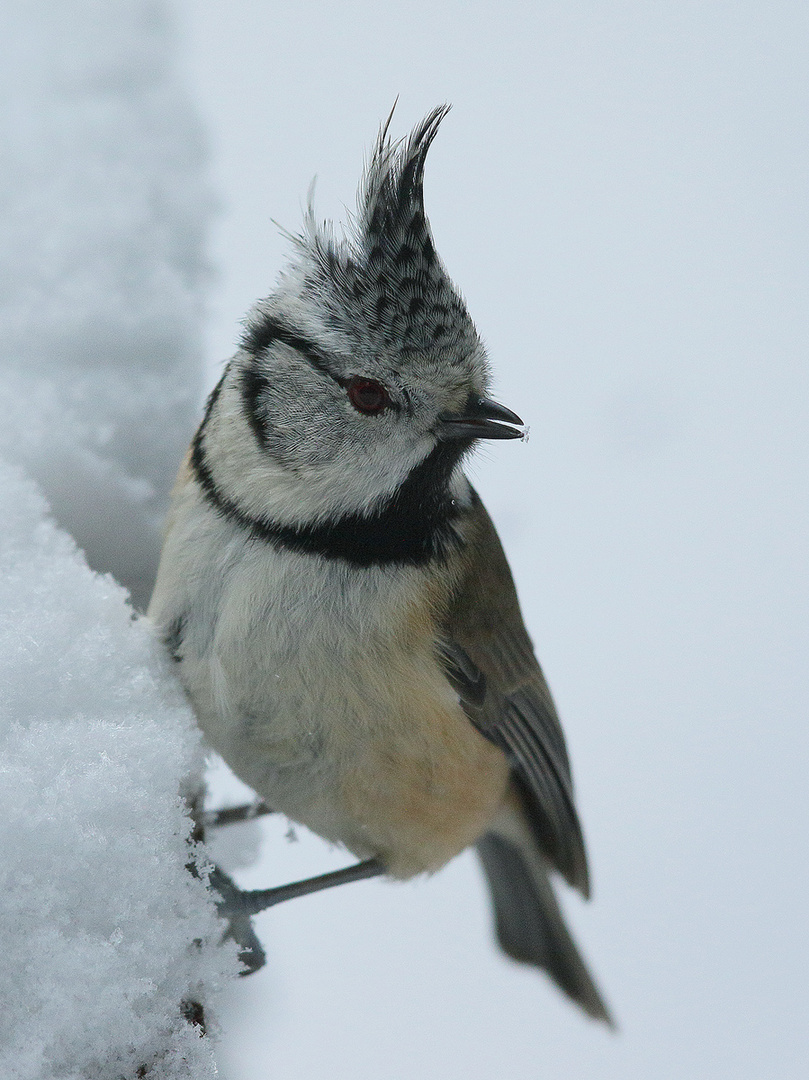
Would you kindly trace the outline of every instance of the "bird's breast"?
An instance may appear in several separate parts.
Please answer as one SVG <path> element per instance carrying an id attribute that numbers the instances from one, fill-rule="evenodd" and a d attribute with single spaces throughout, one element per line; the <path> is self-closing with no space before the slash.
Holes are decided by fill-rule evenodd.
<path id="1" fill-rule="evenodd" d="M 273 807 L 363 857 L 380 856 L 394 875 L 405 877 L 439 867 L 479 837 L 497 811 L 506 789 L 508 770 L 504 754 L 474 730 L 442 672 L 436 653 L 437 627 L 454 580 L 451 565 L 430 576 L 414 567 L 356 569 L 338 562 L 255 545 L 230 567 L 220 590 L 215 628 L 202 652 L 195 654 L 190 633 L 182 660 L 182 673 L 207 738 L 237 773 Z"/>

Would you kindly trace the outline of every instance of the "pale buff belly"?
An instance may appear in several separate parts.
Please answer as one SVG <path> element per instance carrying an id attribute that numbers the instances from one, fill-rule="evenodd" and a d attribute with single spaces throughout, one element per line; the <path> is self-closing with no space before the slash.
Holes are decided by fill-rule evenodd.
<path id="1" fill-rule="evenodd" d="M 352 824 L 344 842 L 353 850 L 362 840 L 384 862 L 392 875 L 404 878 L 438 869 L 484 834 L 502 806 L 508 785 L 509 769 L 504 754 L 475 730 L 459 706 L 413 694 L 397 716 L 389 717 L 397 732 L 388 731 L 386 738 L 372 739 L 359 759 L 342 775 L 339 798 L 345 820 Z"/>
<path id="2" fill-rule="evenodd" d="M 393 875 L 403 877 L 437 869 L 481 836 L 499 812 L 508 784 L 509 768 L 504 754 L 477 731 L 462 710 L 435 657 L 435 623 L 451 581 L 430 583 L 413 571 L 365 573 L 361 584 L 327 567 L 265 553 L 261 565 L 237 564 L 219 609 L 216 635 L 200 654 L 189 645 L 180 671 L 208 739 L 235 771 L 274 808 L 364 858 L 379 857 Z"/>
<path id="3" fill-rule="evenodd" d="M 321 677 L 313 678 L 314 665 L 299 653 L 292 670 L 282 670 L 265 683 L 266 698 L 234 711 L 243 717 L 226 733 L 220 716 L 211 717 L 209 709 L 197 707 L 200 722 L 214 748 L 272 807 L 330 840 L 342 844 L 361 858 L 379 857 L 393 876 L 404 878 L 438 869 L 484 833 L 501 808 L 508 784 L 509 768 L 504 754 L 473 727 L 430 652 L 397 656 L 397 663 L 375 664 L 360 660 L 348 664 L 344 656 L 332 666 L 321 657 L 317 667 Z M 287 679 L 295 686 L 295 694 L 283 694 Z M 308 692 L 300 693 L 306 683 L 303 668 L 308 670 Z"/>

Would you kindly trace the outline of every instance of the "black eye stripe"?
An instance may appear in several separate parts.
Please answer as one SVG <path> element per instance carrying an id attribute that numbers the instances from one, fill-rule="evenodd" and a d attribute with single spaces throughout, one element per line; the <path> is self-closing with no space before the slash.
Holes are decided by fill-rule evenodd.
<path id="1" fill-rule="evenodd" d="M 265 315 L 256 322 L 249 324 L 240 344 L 243 349 L 256 359 L 275 342 L 281 342 L 297 352 L 316 370 L 344 389 L 359 380 L 376 383 L 384 388 L 388 396 L 384 409 L 399 412 L 402 408 L 401 403 L 390 396 L 390 389 L 369 376 L 357 375 L 346 377 L 331 369 L 328 357 L 310 340 L 301 335 L 273 316 Z M 263 426 L 258 414 L 258 400 L 261 393 L 269 387 L 269 381 L 257 366 L 244 368 L 241 380 L 241 394 L 246 413 L 255 436 L 261 445 L 266 445 L 266 437 Z M 412 412 L 412 404 L 406 390 L 397 383 L 397 389 L 403 394 L 408 412 Z"/>
<path id="2" fill-rule="evenodd" d="M 254 435 L 260 446 L 267 448 L 267 438 L 265 428 L 259 416 L 258 408 L 260 395 L 269 388 L 269 379 L 254 365 L 244 370 L 241 376 L 239 387 L 244 411 Z"/>
<path id="3" fill-rule="evenodd" d="M 298 334 L 278 320 L 270 316 L 262 316 L 260 321 L 249 325 L 241 341 L 241 347 L 248 353 L 257 358 L 274 342 L 279 341 L 293 349 L 306 359 L 313 368 L 326 375 L 342 386 L 347 381 L 330 369 L 328 359 L 322 351 L 308 339 Z"/>

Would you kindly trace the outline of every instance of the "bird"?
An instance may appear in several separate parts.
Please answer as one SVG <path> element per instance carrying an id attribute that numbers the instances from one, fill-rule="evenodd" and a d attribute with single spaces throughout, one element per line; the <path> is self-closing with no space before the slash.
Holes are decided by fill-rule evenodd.
<path id="1" fill-rule="evenodd" d="M 462 298 L 437 253 L 424 206 L 425 157 L 450 106 L 435 107 L 404 139 L 390 137 L 391 116 L 381 127 L 359 187 L 357 208 L 341 231 L 316 219 L 311 199 L 275 290 L 249 310 L 241 342 L 210 397 L 174 488 L 149 616 L 169 651 L 207 742 L 268 805 L 361 859 L 355 877 L 383 874 L 399 881 L 436 872 L 467 847 L 476 849 L 489 885 L 498 944 L 514 959 L 540 968 L 591 1017 L 611 1024 L 610 1012 L 564 921 L 552 875 L 589 897 L 588 867 L 564 737 L 554 702 L 526 631 L 509 565 L 492 521 L 464 472 L 464 462 L 480 440 L 513 440 L 525 436 L 521 417 L 488 396 L 491 374 L 487 353 Z"/>

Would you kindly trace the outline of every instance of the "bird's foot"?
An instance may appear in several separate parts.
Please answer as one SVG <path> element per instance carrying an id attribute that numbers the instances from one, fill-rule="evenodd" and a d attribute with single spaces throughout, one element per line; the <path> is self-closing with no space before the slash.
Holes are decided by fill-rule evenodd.
<path id="1" fill-rule="evenodd" d="M 281 902 L 321 891 L 342 884 L 378 876 L 385 872 L 385 868 L 378 860 L 370 859 L 342 869 L 282 886 L 261 890 L 241 890 L 230 877 L 216 866 L 210 874 L 210 887 L 221 897 L 217 902 L 218 913 L 228 921 L 228 928 L 222 940 L 233 939 L 239 947 L 239 958 L 245 966 L 244 975 L 252 974 L 265 965 L 265 954 L 252 926 L 251 917 Z"/>

